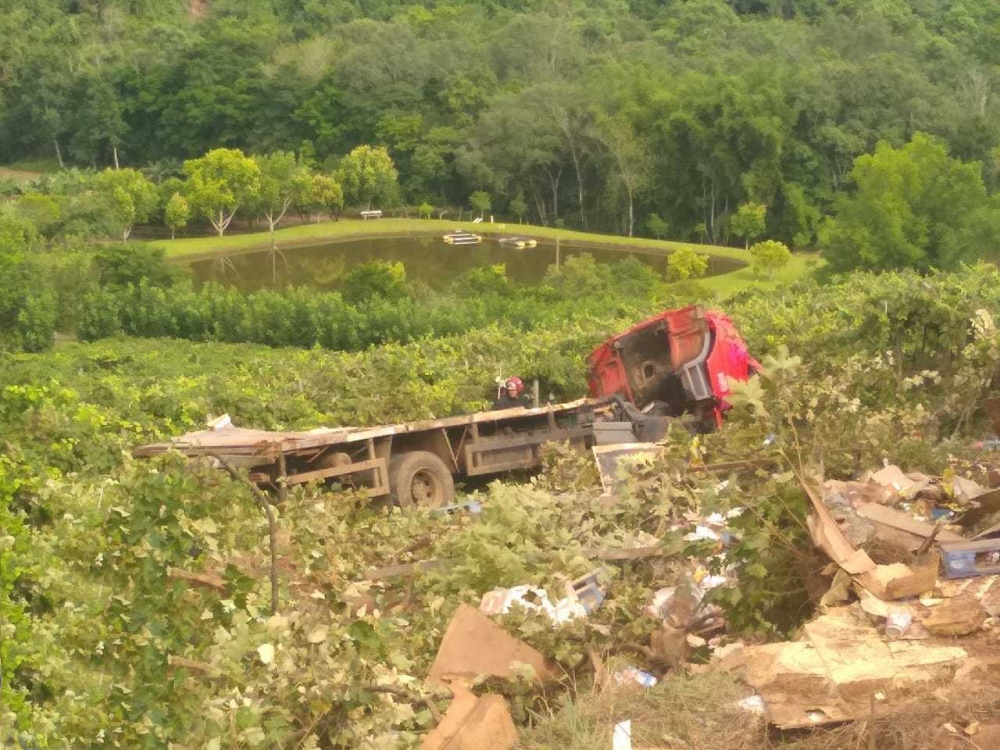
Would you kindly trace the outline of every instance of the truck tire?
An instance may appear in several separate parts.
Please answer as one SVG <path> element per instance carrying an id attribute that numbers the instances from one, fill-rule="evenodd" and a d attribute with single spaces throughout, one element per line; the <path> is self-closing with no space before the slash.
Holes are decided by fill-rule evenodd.
<path id="1" fill-rule="evenodd" d="M 452 475 L 445 463 L 435 454 L 424 451 L 411 451 L 395 456 L 389 461 L 388 474 L 391 497 L 394 504 L 406 510 L 417 508 L 429 509 L 442 507 L 451 504 L 454 499 L 454 483 Z"/>

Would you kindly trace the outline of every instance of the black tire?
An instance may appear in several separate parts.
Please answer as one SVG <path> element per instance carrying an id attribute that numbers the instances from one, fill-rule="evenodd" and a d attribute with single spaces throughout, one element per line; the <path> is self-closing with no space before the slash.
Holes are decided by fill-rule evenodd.
<path id="1" fill-rule="evenodd" d="M 424 451 L 411 451 L 395 456 L 390 460 L 388 471 L 391 498 L 395 505 L 406 510 L 418 508 L 430 509 L 447 506 L 454 501 L 454 483 L 452 475 L 446 464 L 435 454 Z"/>

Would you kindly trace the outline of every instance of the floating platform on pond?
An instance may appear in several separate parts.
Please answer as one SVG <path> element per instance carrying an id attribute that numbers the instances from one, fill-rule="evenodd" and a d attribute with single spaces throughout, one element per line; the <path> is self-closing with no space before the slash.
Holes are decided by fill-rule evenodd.
<path id="1" fill-rule="evenodd" d="M 456 231 L 444 235 L 442 239 L 446 243 L 454 245 L 464 245 L 477 244 L 482 241 L 481 235 L 469 232 Z"/>
<path id="2" fill-rule="evenodd" d="M 533 239 L 525 237 L 504 237 L 499 239 L 500 244 L 517 248 L 518 249 L 533 248 L 537 246 L 537 241 Z"/>

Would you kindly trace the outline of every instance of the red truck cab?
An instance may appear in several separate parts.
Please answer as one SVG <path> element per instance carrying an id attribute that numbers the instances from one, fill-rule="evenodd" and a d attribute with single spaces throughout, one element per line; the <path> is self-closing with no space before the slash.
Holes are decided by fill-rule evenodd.
<path id="1" fill-rule="evenodd" d="M 722 414 L 729 406 L 727 401 L 733 380 L 745 381 L 761 366 L 751 355 L 729 317 L 720 311 L 706 311 L 700 306 L 690 306 L 656 315 L 611 338 L 594 350 L 588 358 L 588 375 L 591 396 L 598 397 L 619 394 L 640 409 L 658 403 L 667 415 L 676 416 L 686 412 L 711 415 L 717 426 L 721 424 Z"/>

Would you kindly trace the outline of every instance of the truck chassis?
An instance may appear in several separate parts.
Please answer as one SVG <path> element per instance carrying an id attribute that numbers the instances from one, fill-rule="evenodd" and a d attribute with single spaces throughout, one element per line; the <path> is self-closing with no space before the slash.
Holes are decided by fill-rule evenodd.
<path id="1" fill-rule="evenodd" d="M 520 469 L 530 469 L 540 465 L 540 447 L 544 442 L 565 441 L 585 449 L 594 444 L 594 422 L 610 419 L 608 400 L 583 400 L 535 408 L 517 408 L 368 428 L 319 429 L 302 432 L 270 432 L 229 426 L 189 433 L 175 439 L 134 449 L 133 456 L 148 458 L 174 449 L 190 457 L 217 457 L 249 470 L 251 479 L 262 487 L 292 486 L 315 481 L 335 481 L 361 489 L 373 498 L 390 496 L 394 503 L 405 508 L 416 505 L 438 507 L 450 504 L 454 497 L 454 478 L 490 475 Z"/>

